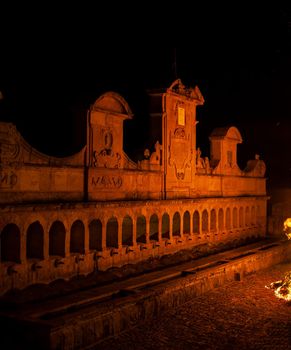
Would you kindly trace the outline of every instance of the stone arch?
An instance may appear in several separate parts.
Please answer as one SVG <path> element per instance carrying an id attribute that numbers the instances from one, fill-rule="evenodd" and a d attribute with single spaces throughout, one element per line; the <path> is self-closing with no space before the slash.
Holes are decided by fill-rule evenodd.
<path id="1" fill-rule="evenodd" d="M 231 228 L 231 214 L 229 206 L 226 210 L 225 219 L 225 226 L 227 230 L 230 230 Z"/>
<path id="2" fill-rule="evenodd" d="M 180 226 L 180 221 L 181 221 L 179 212 L 175 212 L 174 216 L 173 217 L 172 235 L 175 236 L 179 236 L 181 234 L 180 230 L 181 224 Z"/>
<path id="3" fill-rule="evenodd" d="M 208 226 L 208 212 L 205 208 L 202 213 L 202 231 L 203 233 L 207 233 L 209 231 Z"/>
<path id="4" fill-rule="evenodd" d="M 44 257 L 44 231 L 42 226 L 39 221 L 35 221 L 28 226 L 26 237 L 26 251 L 27 259 L 43 259 Z"/>
<path id="5" fill-rule="evenodd" d="M 116 218 L 117 217 L 112 217 L 107 221 L 106 230 L 106 247 L 114 248 L 118 248 L 118 222 Z"/>
<path id="6" fill-rule="evenodd" d="M 224 228 L 224 217 L 223 210 L 221 207 L 218 212 L 218 226 L 219 230 L 223 230 Z"/>
<path id="7" fill-rule="evenodd" d="M 137 242 L 142 243 L 146 243 L 146 220 L 145 216 L 141 215 L 139 216 L 138 217 L 136 223 L 136 230 Z"/>
<path id="8" fill-rule="evenodd" d="M 70 237 L 70 252 L 73 253 L 79 253 L 84 254 L 85 250 L 85 228 L 83 223 L 81 220 L 77 220 L 72 224 L 71 228 Z"/>
<path id="9" fill-rule="evenodd" d="M 65 240 L 66 232 L 64 224 L 60 221 L 56 220 L 51 226 L 49 232 L 49 255 L 52 256 L 60 256 L 64 257 L 65 255 Z"/>
<path id="10" fill-rule="evenodd" d="M 213 208 L 210 212 L 210 231 L 215 231 L 216 229 L 216 210 L 214 209 Z"/>
<path id="11" fill-rule="evenodd" d="M 19 228 L 15 223 L 11 223 L 6 225 L 3 229 L 1 233 L 1 262 L 11 262 L 20 263 L 20 232 Z"/>
<path id="12" fill-rule="evenodd" d="M 92 250 L 102 251 L 102 223 L 99 219 L 95 219 L 91 221 L 89 225 L 89 249 Z"/>
<path id="13" fill-rule="evenodd" d="M 150 218 L 150 239 L 158 241 L 159 235 L 159 219 L 157 215 L 158 214 L 152 214 Z"/>
<path id="14" fill-rule="evenodd" d="M 123 218 L 122 227 L 122 245 L 127 245 L 132 246 L 133 244 L 133 222 L 131 217 L 127 215 Z"/>
<path id="15" fill-rule="evenodd" d="M 168 214 L 166 213 L 164 213 L 162 217 L 162 238 L 170 238 L 170 219 Z"/>
<path id="16" fill-rule="evenodd" d="M 183 219 L 183 233 L 186 234 L 190 234 L 190 214 L 188 210 L 184 212 Z"/>
<path id="17" fill-rule="evenodd" d="M 200 233 L 200 218 L 198 210 L 195 210 L 193 214 L 193 233 L 198 234 Z"/>
<path id="18" fill-rule="evenodd" d="M 238 211 L 236 207 L 234 207 L 233 210 L 233 228 L 237 228 L 238 226 Z"/>

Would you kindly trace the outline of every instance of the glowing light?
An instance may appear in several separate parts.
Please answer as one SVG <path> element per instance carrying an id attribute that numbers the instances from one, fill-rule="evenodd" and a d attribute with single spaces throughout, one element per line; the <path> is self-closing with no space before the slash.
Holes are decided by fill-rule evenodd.
<path id="1" fill-rule="evenodd" d="M 283 299 L 287 301 L 291 301 L 291 271 L 287 273 L 283 279 L 275 282 L 273 282 L 268 286 L 265 288 L 274 289 L 274 293 L 277 298 Z M 291 218 L 287 218 L 285 222 L 284 223 L 284 231 L 288 239 L 291 239 Z"/>

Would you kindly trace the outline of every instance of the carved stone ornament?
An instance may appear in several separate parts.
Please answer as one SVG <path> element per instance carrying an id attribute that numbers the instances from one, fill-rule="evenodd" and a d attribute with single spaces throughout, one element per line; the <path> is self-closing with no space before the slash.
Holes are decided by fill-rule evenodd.
<path id="1" fill-rule="evenodd" d="M 15 126 L 5 124 L 3 128 L 1 128 L 0 137 L 0 164 L 4 165 L 11 164 L 19 162 L 20 150 L 20 145 L 18 141 L 18 137 Z"/>
<path id="2" fill-rule="evenodd" d="M 111 149 L 102 149 L 98 154 L 96 150 L 94 151 L 93 152 L 93 162 L 92 160 L 93 167 L 115 168 L 120 168 L 121 164 L 121 155 L 118 153 L 113 152 Z"/>
<path id="3" fill-rule="evenodd" d="M 175 135 L 170 134 L 169 155 L 169 165 L 170 167 L 174 167 L 176 176 L 178 180 L 183 180 L 185 177 L 185 173 L 186 169 L 191 167 L 191 155 L 192 157 L 191 151 L 188 146 L 189 134 L 188 136 L 188 140 L 176 138 Z"/>

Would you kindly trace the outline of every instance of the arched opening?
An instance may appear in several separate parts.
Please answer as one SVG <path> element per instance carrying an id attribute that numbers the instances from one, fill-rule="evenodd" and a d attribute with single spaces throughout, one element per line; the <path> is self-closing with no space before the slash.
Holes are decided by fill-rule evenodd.
<path id="1" fill-rule="evenodd" d="M 7 225 L 6 225 L 3 229 L 1 233 L 1 262 L 11 262 L 20 263 L 20 231 L 17 225 L 12 223 Z"/>
<path id="2" fill-rule="evenodd" d="M 30 259 L 43 259 L 43 253 L 44 235 L 44 231 L 42 225 L 38 222 L 40 221 L 36 221 L 29 226 L 27 230 L 26 246 L 26 250 L 27 258 Z"/>
<path id="3" fill-rule="evenodd" d="M 55 221 L 52 225 L 49 231 L 49 255 L 54 256 L 60 256 L 64 257 L 65 255 L 65 237 L 66 233 L 65 228 L 62 222 L 58 221 Z"/>
<path id="4" fill-rule="evenodd" d="M 111 217 L 108 221 L 106 227 L 106 247 L 114 248 L 118 248 L 118 222 L 116 218 L 115 217 Z"/>
<path id="5" fill-rule="evenodd" d="M 208 231 L 208 213 L 206 209 L 204 209 L 202 213 L 202 231 L 203 233 L 207 233 Z"/>
<path id="6" fill-rule="evenodd" d="M 236 207 L 234 208 L 233 209 L 233 228 L 237 228 L 238 226 L 238 215 L 237 211 L 238 212 Z"/>
<path id="7" fill-rule="evenodd" d="M 229 229 L 227 230 L 231 229 L 231 219 L 230 208 L 227 208 L 226 211 L 226 217 L 225 219 L 226 229 Z"/>
<path id="8" fill-rule="evenodd" d="M 215 209 L 212 209 L 210 213 L 210 231 L 216 231 L 216 213 Z"/>
<path id="9" fill-rule="evenodd" d="M 79 253 L 84 254 L 85 250 L 85 230 L 83 222 L 79 220 L 76 220 L 73 224 L 71 228 L 70 245 L 70 252 L 73 253 Z"/>
<path id="10" fill-rule="evenodd" d="M 133 222 L 130 216 L 125 216 L 122 223 L 122 245 L 126 245 L 131 246 L 133 245 Z"/>
<path id="11" fill-rule="evenodd" d="M 240 207 L 239 212 L 239 227 L 243 227 L 244 223 L 243 222 L 243 209 L 244 208 Z"/>
<path id="12" fill-rule="evenodd" d="M 200 221 L 199 212 L 196 210 L 193 215 L 193 233 L 198 234 L 200 233 Z"/>
<path id="13" fill-rule="evenodd" d="M 94 219 L 96 220 L 91 221 L 89 225 L 89 249 L 92 250 L 102 251 L 102 224 L 100 220 L 98 219 Z"/>
<path id="14" fill-rule="evenodd" d="M 168 238 L 169 240 L 170 236 L 170 219 L 168 214 L 166 213 L 164 213 L 162 217 L 162 238 Z"/>
<path id="15" fill-rule="evenodd" d="M 177 212 L 176 212 L 173 217 L 173 224 L 172 231 L 173 236 L 179 236 L 180 234 L 180 214 Z"/>
<path id="16" fill-rule="evenodd" d="M 150 218 L 150 239 L 158 241 L 159 229 L 159 220 L 157 215 L 155 214 L 153 214 Z"/>
<path id="17" fill-rule="evenodd" d="M 220 231 L 224 229 L 224 220 L 223 213 L 223 209 L 220 208 L 218 214 L 218 227 Z"/>
<path id="18" fill-rule="evenodd" d="M 190 234 L 190 215 L 189 211 L 186 211 L 183 216 L 183 233 L 186 234 Z"/>
<path id="19" fill-rule="evenodd" d="M 137 242 L 140 243 L 146 243 L 146 218 L 142 215 L 137 218 L 136 229 L 137 233 Z"/>

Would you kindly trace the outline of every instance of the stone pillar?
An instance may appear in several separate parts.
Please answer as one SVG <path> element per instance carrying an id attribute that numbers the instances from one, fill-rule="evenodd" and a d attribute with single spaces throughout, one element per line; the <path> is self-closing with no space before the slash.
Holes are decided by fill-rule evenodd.
<path id="1" fill-rule="evenodd" d="M 50 224 L 49 222 L 46 226 L 45 230 L 44 228 L 44 233 L 43 250 L 43 254 L 44 260 L 47 260 L 49 257 L 49 230 Z"/>
<path id="2" fill-rule="evenodd" d="M 173 218 L 169 213 L 169 238 L 171 242 L 173 238 L 173 231 L 172 233 L 173 225 Z"/>
<path id="3" fill-rule="evenodd" d="M 65 257 L 69 257 L 70 255 L 70 239 L 71 233 L 69 229 L 67 228 L 69 227 L 65 227 L 66 232 L 65 241 Z"/>
<path id="4" fill-rule="evenodd" d="M 26 263 L 27 260 L 26 255 L 27 255 L 26 250 L 26 236 L 27 238 L 26 232 L 23 231 L 23 229 L 20 231 L 22 231 L 20 235 L 20 243 L 19 241 L 20 247 L 20 263 Z"/>
<path id="5" fill-rule="evenodd" d="M 150 221 L 147 217 L 146 222 L 146 244 L 149 244 L 150 242 Z"/>
<path id="6" fill-rule="evenodd" d="M 118 249 L 121 249 L 122 247 L 122 219 L 118 218 L 117 217 L 118 225 Z"/>
<path id="7" fill-rule="evenodd" d="M 107 227 L 107 222 L 105 223 L 106 222 L 102 222 L 102 244 L 101 242 L 102 246 L 102 251 L 105 251 L 106 249 L 106 239 L 107 229 L 106 231 Z"/>
<path id="8" fill-rule="evenodd" d="M 162 217 L 159 218 L 158 231 L 158 242 L 161 242 L 162 240 Z"/>

